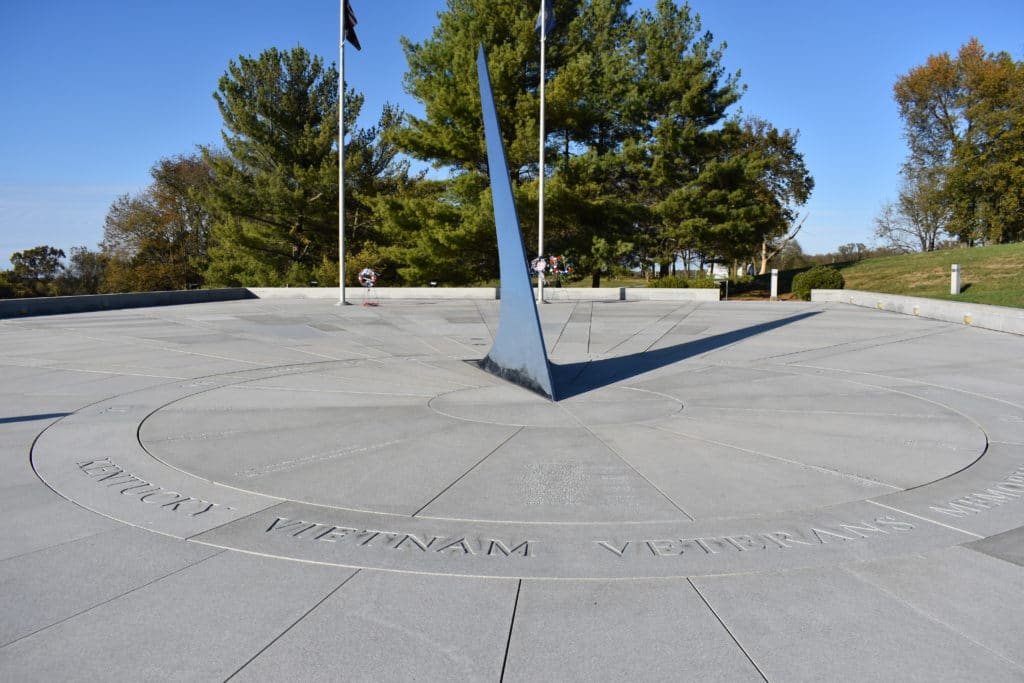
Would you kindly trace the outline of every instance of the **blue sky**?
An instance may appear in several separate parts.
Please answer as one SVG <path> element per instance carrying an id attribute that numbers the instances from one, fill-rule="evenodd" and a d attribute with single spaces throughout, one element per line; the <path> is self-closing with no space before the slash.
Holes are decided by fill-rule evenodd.
<path id="1" fill-rule="evenodd" d="M 62 248 L 98 245 L 107 208 L 119 194 L 141 190 L 150 182 L 149 169 L 160 158 L 193 151 L 196 145 L 219 142 L 221 122 L 212 94 L 230 59 L 300 44 L 329 61 L 337 61 L 338 1 L 184 0 L 169 3 L 50 0 L 46 2 L 4 2 L 0 14 L 0 269 L 8 268 L 10 253 L 45 243 Z M 973 35 L 990 51 L 1006 51 L 1024 61 L 1024 3 L 1019 0 L 901 0 L 848 2 L 799 0 L 694 0 L 691 4 L 718 41 L 727 42 L 724 63 L 730 71 L 740 70 L 748 90 L 741 102 L 743 112 L 801 132 L 800 148 L 818 187 L 804 211 L 809 216 L 798 239 L 807 253 L 825 252 L 847 242 L 872 243 L 872 221 L 882 203 L 896 196 L 899 167 L 906 153 L 900 123 L 891 95 L 893 81 L 932 54 L 955 51 Z M 346 52 L 346 81 L 367 96 L 363 124 L 371 124 L 386 100 L 414 113 L 420 109 L 401 89 L 406 63 L 398 40 L 402 35 L 418 42 L 429 35 L 446 0 L 351 0 L 364 50 Z M 634 0 L 634 8 L 651 6 L 654 0 Z"/>

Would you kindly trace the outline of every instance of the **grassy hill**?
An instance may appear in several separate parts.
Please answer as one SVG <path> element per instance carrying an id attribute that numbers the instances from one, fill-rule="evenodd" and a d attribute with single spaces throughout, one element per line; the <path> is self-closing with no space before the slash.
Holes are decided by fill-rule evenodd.
<path id="1" fill-rule="evenodd" d="M 1024 308 L 1024 243 L 986 247 L 964 248 L 868 259 L 833 265 L 843 273 L 847 288 L 885 293 L 945 299 Z M 730 299 L 765 299 L 769 297 L 770 275 L 755 276 L 752 282 L 734 284 L 730 292 Z M 602 287 L 642 287 L 647 284 L 641 277 L 602 278 Z M 779 292 L 788 299 L 793 277 L 809 268 L 779 271 Z M 954 262 L 960 264 L 962 292 L 957 296 L 949 295 L 951 266 Z M 563 284 L 568 287 L 590 287 L 590 278 Z M 485 286 L 498 286 L 498 280 L 493 280 Z"/>
<path id="2" fill-rule="evenodd" d="M 846 288 L 893 294 L 927 297 L 1024 308 L 1024 243 L 946 250 L 924 253 L 867 259 L 860 261 L 834 265 L 841 270 L 846 282 Z M 960 264 L 962 289 L 959 295 L 949 294 L 951 266 L 954 262 Z"/>

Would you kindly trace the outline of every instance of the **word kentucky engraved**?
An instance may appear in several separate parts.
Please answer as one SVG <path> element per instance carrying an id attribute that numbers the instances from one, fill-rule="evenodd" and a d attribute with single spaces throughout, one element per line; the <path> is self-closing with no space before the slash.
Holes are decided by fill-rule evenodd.
<path id="1" fill-rule="evenodd" d="M 233 508 L 176 492 L 152 484 L 126 471 L 108 458 L 98 460 L 83 461 L 76 463 L 84 474 L 109 488 L 119 488 L 119 494 L 126 496 L 137 496 L 140 502 L 165 508 L 172 512 L 179 512 L 195 517 L 205 514 L 216 508 L 232 510 Z"/>

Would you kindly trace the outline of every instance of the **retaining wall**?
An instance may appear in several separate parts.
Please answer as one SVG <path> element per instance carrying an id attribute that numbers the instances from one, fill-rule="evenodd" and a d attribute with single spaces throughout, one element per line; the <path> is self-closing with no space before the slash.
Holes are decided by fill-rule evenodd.
<path id="1" fill-rule="evenodd" d="M 145 307 L 200 303 L 247 299 L 256 298 L 247 288 L 228 288 L 226 289 L 206 289 L 173 291 L 91 295 L 10 299 L 0 300 L 0 318 L 46 315 Z"/>
<path id="2" fill-rule="evenodd" d="M 547 302 L 574 301 L 646 301 L 655 300 L 678 301 L 719 301 L 720 289 L 623 288 L 568 288 L 544 287 L 544 297 Z M 381 300 L 500 300 L 500 288 L 478 287 L 453 288 L 377 287 L 372 295 Z M 248 288 L 258 298 L 294 298 L 339 299 L 338 287 L 297 288 Z M 346 301 L 359 302 L 365 295 L 361 287 L 346 287 Z"/>
<path id="3" fill-rule="evenodd" d="M 339 300 L 338 287 L 325 287 L 261 288 L 255 287 L 156 292 L 29 298 L 0 300 L 0 319 L 31 316 L 224 301 L 258 298 L 264 299 L 295 298 Z M 545 300 L 549 302 L 576 301 L 718 301 L 720 297 L 719 289 L 617 288 L 558 288 L 546 287 L 544 291 Z M 383 300 L 495 300 L 500 298 L 500 288 L 441 288 L 381 287 L 374 290 L 374 297 Z M 346 300 L 358 304 L 365 296 L 360 287 L 348 287 L 346 291 Z"/>
<path id="4" fill-rule="evenodd" d="M 1024 335 L 1024 309 L 970 303 L 965 302 L 886 294 L 855 290 L 842 290 L 814 289 L 811 293 L 812 302 L 837 302 L 961 324 Z"/>

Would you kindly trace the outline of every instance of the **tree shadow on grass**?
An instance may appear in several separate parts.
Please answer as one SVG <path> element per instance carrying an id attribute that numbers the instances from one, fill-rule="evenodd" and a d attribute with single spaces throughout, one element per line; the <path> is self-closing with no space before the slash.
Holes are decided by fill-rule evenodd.
<path id="1" fill-rule="evenodd" d="M 557 400 L 567 399 L 633 377 L 670 365 L 688 358 L 721 348 L 754 336 L 818 315 L 817 311 L 798 314 L 777 320 L 663 348 L 604 359 L 563 364 L 550 364 Z"/>

